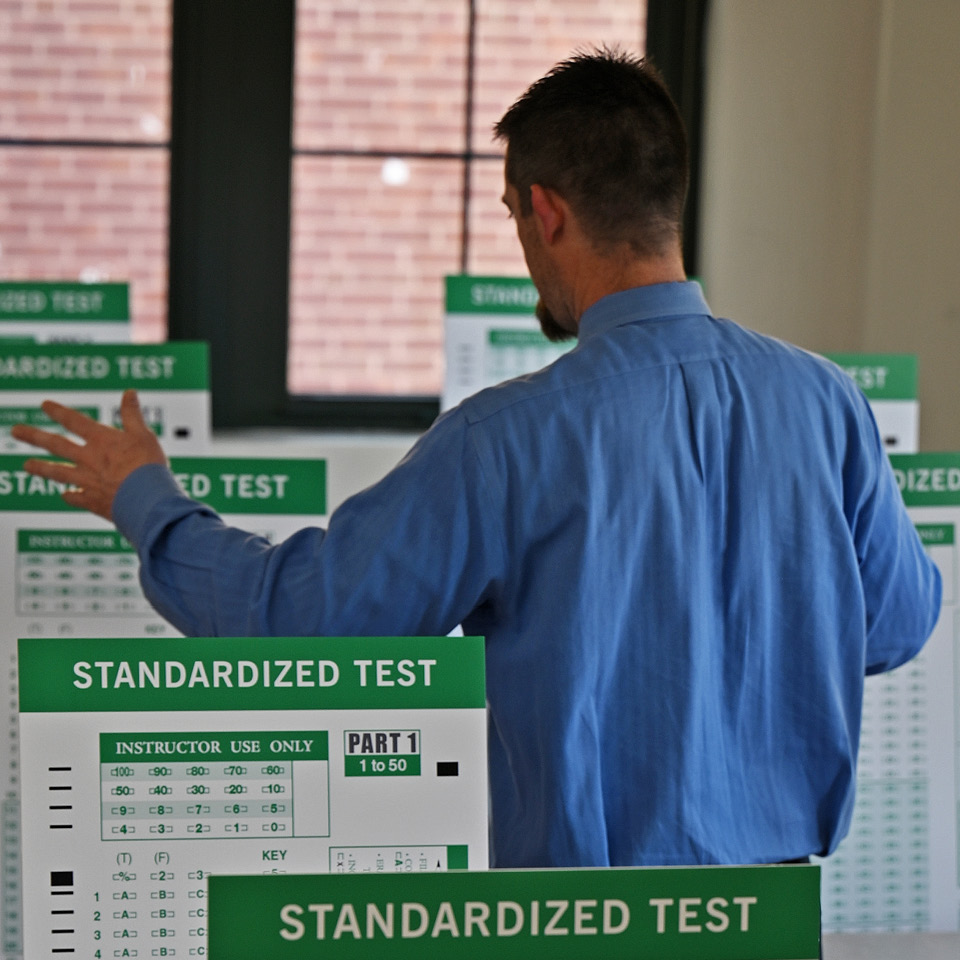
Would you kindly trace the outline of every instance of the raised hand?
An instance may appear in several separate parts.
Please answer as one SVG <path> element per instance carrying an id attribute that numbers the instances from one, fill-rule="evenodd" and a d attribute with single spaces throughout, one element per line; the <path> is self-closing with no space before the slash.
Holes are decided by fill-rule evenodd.
<path id="1" fill-rule="evenodd" d="M 144 420 L 135 390 L 126 390 L 122 396 L 120 412 L 122 425 L 120 429 L 101 424 L 76 410 L 53 401 L 45 401 L 41 407 L 48 416 L 84 442 L 80 443 L 60 434 L 21 424 L 13 427 L 11 434 L 15 439 L 42 448 L 65 463 L 36 459 L 28 459 L 23 466 L 29 473 L 66 484 L 69 488 L 62 497 L 70 505 L 88 510 L 110 521 L 113 498 L 125 478 L 138 467 L 151 463 L 166 464 L 166 457 L 156 436 Z"/>

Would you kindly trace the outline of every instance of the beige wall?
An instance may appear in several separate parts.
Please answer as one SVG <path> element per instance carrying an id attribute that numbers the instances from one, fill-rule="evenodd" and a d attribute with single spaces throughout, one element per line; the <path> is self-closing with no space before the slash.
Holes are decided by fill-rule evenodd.
<path id="1" fill-rule="evenodd" d="M 920 362 L 921 450 L 960 449 L 960 28 L 960 1 L 940 0 L 714 0 L 708 34 L 705 148 L 701 242 L 701 276 L 714 311 L 811 349 L 918 353 Z"/>

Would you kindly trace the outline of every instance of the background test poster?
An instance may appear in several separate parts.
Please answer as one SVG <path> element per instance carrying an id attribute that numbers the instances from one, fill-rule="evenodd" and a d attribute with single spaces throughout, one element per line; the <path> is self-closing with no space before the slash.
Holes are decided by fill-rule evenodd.
<path id="1" fill-rule="evenodd" d="M 0 283 L 0 338 L 26 339 L 41 342 L 126 342 L 130 340 L 129 287 L 127 283 L 103 283 L 8 281 Z"/>
<path id="2" fill-rule="evenodd" d="M 445 354 L 446 369 L 440 410 L 446 410 L 481 389 L 542 368 L 572 348 L 576 341 L 552 343 L 544 336 L 533 313 L 539 296 L 529 278 L 479 277 L 457 275 L 446 277 Z"/>
<path id="3" fill-rule="evenodd" d="M 832 856 L 822 861 L 824 930 L 829 931 L 960 931 L 960 634 L 960 606 L 958 602 L 958 531 L 960 527 L 960 453 L 893 455 L 891 461 L 911 516 L 943 579 L 943 606 L 933 634 L 918 657 L 892 672 L 867 678 L 861 735 L 856 804 L 851 832 Z"/>
<path id="4" fill-rule="evenodd" d="M 101 637 L 154 638 L 179 634 L 152 610 L 139 589 L 137 557 L 130 546 L 108 522 L 63 504 L 56 486 L 45 481 L 29 486 L 21 469 L 22 457 L 0 457 L 0 581 L 0 655 L 3 659 L 9 707 L 4 726 L 0 770 L 3 824 L 2 841 L 4 958 L 17 957 L 20 943 L 19 850 L 20 785 L 15 651 L 19 637 Z M 321 460 L 301 460 L 178 457 L 171 460 L 172 470 L 185 491 L 219 511 L 227 522 L 276 541 L 309 524 L 326 520 L 326 463 Z"/>
<path id="5" fill-rule="evenodd" d="M 891 454 L 906 454 L 919 452 L 919 402 L 917 398 L 918 370 L 917 356 L 907 354 L 880 354 L 826 353 L 826 357 L 839 365 L 857 384 L 868 399 L 886 450 Z"/>
<path id="6" fill-rule="evenodd" d="M 144 417 L 157 434 L 168 456 L 208 453 L 210 441 L 210 415 L 208 349 L 205 343 L 183 342 L 156 344 L 17 344 L 0 341 L 0 454 L 38 454 L 35 449 L 12 439 L 9 429 L 17 423 L 26 423 L 54 431 L 64 432 L 41 411 L 41 402 L 48 398 L 78 409 L 102 423 L 118 425 L 121 392 L 128 388 L 137 389 Z"/>
<path id="7" fill-rule="evenodd" d="M 23 640 L 19 648 L 24 792 L 34 800 L 24 807 L 24 939 L 26 956 L 34 959 L 66 951 L 82 957 L 193 957 L 206 953 L 208 874 L 404 873 L 487 867 L 486 738 L 483 640 L 471 638 L 302 638 L 166 640 Z"/>

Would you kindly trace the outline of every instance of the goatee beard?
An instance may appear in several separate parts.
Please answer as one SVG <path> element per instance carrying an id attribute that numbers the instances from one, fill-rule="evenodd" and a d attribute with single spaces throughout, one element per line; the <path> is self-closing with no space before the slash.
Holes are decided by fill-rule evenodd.
<path id="1" fill-rule="evenodd" d="M 545 305 L 541 297 L 536 304 L 535 313 L 542 331 L 550 342 L 563 342 L 573 339 L 575 335 L 558 324 L 552 313 Z"/>

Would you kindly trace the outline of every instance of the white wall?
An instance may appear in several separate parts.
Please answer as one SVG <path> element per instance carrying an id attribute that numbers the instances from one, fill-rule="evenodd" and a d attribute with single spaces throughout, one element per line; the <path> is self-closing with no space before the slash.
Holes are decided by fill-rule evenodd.
<path id="1" fill-rule="evenodd" d="M 812 349 L 918 353 L 920 363 L 921 449 L 960 449 L 960 46 L 960 1 L 949 0 L 713 0 L 708 34 L 700 277 L 715 311 Z"/>

